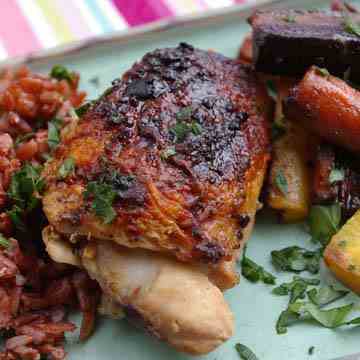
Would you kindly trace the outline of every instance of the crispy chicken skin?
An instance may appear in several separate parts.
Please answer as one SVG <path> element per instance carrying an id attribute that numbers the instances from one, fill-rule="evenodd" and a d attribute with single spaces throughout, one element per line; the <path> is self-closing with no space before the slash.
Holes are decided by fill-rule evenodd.
<path id="1" fill-rule="evenodd" d="M 84 235 L 99 239 L 110 240 L 127 247 L 140 248 L 172 254 L 182 261 L 208 264 L 214 274 L 214 268 L 225 274 L 235 255 L 243 243 L 246 227 L 251 225 L 259 192 L 269 156 L 267 117 L 269 103 L 265 91 L 258 83 L 251 69 L 217 53 L 198 50 L 187 44 L 180 44 L 177 48 L 156 50 L 137 63 L 98 100 L 90 107 L 77 124 L 73 125 L 62 134 L 62 143 L 56 152 L 54 160 L 47 165 L 44 172 L 47 188 L 43 200 L 44 209 L 50 223 L 59 233 Z M 104 179 L 117 189 L 117 197 L 113 205 L 117 216 L 111 224 L 107 224 L 91 210 L 91 199 L 84 200 L 83 193 L 88 182 Z M 75 172 L 64 180 L 58 178 L 58 169 L 67 157 L 73 157 L 76 167 Z M 227 278 L 222 287 L 232 287 L 236 282 L 235 273 Z M 191 130 L 179 135 L 179 124 Z"/>
<path id="2" fill-rule="evenodd" d="M 270 108 L 267 95 L 251 68 L 216 53 L 197 50 L 186 44 L 180 44 L 177 48 L 157 50 L 148 54 L 87 109 L 84 115 L 64 129 L 53 160 L 46 165 L 43 173 L 47 186 L 43 199 L 43 207 L 50 224 L 43 232 L 44 241 L 50 256 L 57 261 L 71 263 L 85 268 L 91 276 L 98 281 L 105 295 L 103 311 L 119 314 L 118 303 L 122 306 L 128 318 L 135 318 L 154 334 L 179 350 L 192 354 L 202 354 L 212 351 L 232 335 L 234 326 L 233 316 L 220 291 L 234 286 L 239 280 L 234 266 L 241 248 L 250 234 L 258 204 L 258 198 L 269 158 L 268 117 Z M 109 186 L 116 195 L 112 205 L 114 217 L 108 221 L 94 210 L 94 195 L 86 195 L 90 184 L 95 182 Z M 66 178 L 59 178 L 59 169 L 67 158 L 74 159 L 75 169 Z"/>

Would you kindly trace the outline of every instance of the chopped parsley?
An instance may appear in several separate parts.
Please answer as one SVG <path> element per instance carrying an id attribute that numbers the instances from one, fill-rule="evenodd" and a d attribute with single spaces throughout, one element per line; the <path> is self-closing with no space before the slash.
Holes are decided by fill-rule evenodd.
<path id="1" fill-rule="evenodd" d="M 275 267 L 283 271 L 286 271 L 298 273 L 305 271 L 315 274 L 319 272 L 321 255 L 320 251 L 312 251 L 296 246 L 290 246 L 292 247 L 287 247 L 281 250 L 275 250 L 271 252 L 272 261 Z"/>
<path id="2" fill-rule="evenodd" d="M 174 147 L 169 147 L 167 148 L 161 152 L 160 156 L 162 160 L 166 160 L 175 155 L 176 155 L 176 151 Z"/>
<path id="3" fill-rule="evenodd" d="M 329 71 L 325 68 L 321 68 L 317 67 L 316 68 L 317 73 L 323 77 L 326 77 L 330 75 Z"/>
<path id="4" fill-rule="evenodd" d="M 14 146 L 17 147 L 22 143 L 28 140 L 29 140 L 35 136 L 36 135 L 32 132 L 22 135 L 17 136 L 17 137 L 14 143 Z"/>
<path id="5" fill-rule="evenodd" d="M 177 112 L 176 117 L 177 121 L 182 121 L 186 120 L 191 119 L 192 114 L 193 110 L 191 106 L 188 106 L 183 108 Z"/>
<path id="6" fill-rule="evenodd" d="M 312 207 L 310 211 L 309 217 L 309 221 L 310 233 L 312 236 L 313 240 L 318 242 L 324 247 L 327 245 L 333 235 L 339 230 L 341 223 L 341 209 L 339 203 L 334 203 L 333 205 L 327 206 L 323 206 L 317 205 Z"/>
<path id="7" fill-rule="evenodd" d="M 344 169 L 332 169 L 329 176 L 329 182 L 332 184 L 338 182 L 343 181 L 345 177 L 345 174 Z"/>
<path id="8" fill-rule="evenodd" d="M 243 344 L 237 343 L 235 346 L 236 349 L 241 359 L 246 360 L 258 360 L 258 358 L 253 352 L 253 351 Z"/>
<path id="9" fill-rule="evenodd" d="M 261 281 L 266 284 L 274 285 L 276 282 L 276 277 L 272 275 L 272 274 L 268 272 L 261 266 L 260 266 L 246 256 L 246 248 L 244 248 L 243 254 L 241 262 L 242 270 L 242 275 L 248 280 L 255 283 L 259 281 Z"/>
<path id="10" fill-rule="evenodd" d="M 92 200 L 91 208 L 95 213 L 98 217 L 102 218 L 105 224 L 108 224 L 112 222 L 116 216 L 116 213 L 112 206 L 114 199 L 115 201 L 116 193 L 112 186 L 108 184 L 95 181 L 90 181 L 87 185 L 86 189 L 83 195 L 86 200 L 91 198 Z"/>
<path id="11" fill-rule="evenodd" d="M 350 313 L 353 309 L 354 305 L 350 304 L 326 310 L 322 310 L 317 306 L 310 302 L 297 302 L 289 306 L 289 310 L 297 315 L 301 318 L 306 319 L 310 319 L 314 320 L 321 325 L 325 327 L 334 329 L 343 325 L 350 325 L 356 323 L 358 320 L 345 321 L 346 318 Z"/>
<path id="12" fill-rule="evenodd" d="M 63 66 L 61 65 L 55 65 L 52 69 L 50 73 L 50 76 L 55 79 L 60 80 L 67 80 L 70 84 L 73 80 L 74 76 L 75 75 Z"/>
<path id="13" fill-rule="evenodd" d="M 75 109 L 75 112 L 78 117 L 82 117 L 89 109 L 92 105 L 93 105 L 94 101 L 89 101 L 87 102 L 81 106 Z"/>
<path id="14" fill-rule="evenodd" d="M 44 188 L 45 184 L 44 179 L 41 178 L 41 173 L 42 167 L 33 165 L 26 163 L 20 170 L 16 172 L 12 175 L 9 187 L 8 194 L 13 203 L 21 209 L 33 210 L 38 204 L 39 200 L 37 196 L 36 198 L 36 194 L 40 194 Z"/>
<path id="15" fill-rule="evenodd" d="M 178 121 L 170 130 L 171 133 L 175 136 L 176 140 L 176 142 L 183 142 L 189 133 L 193 133 L 195 135 L 199 135 L 201 132 L 201 128 L 200 124 L 195 121 L 193 121 L 189 123 L 182 121 Z"/>
<path id="16" fill-rule="evenodd" d="M 281 168 L 276 172 L 275 177 L 275 184 L 278 190 L 285 196 L 287 195 L 288 191 L 288 183 L 286 178 Z"/>
<path id="17" fill-rule="evenodd" d="M 292 282 L 284 283 L 277 287 L 272 290 L 273 294 L 281 296 L 285 296 L 290 294 L 290 298 L 289 303 L 293 303 L 299 299 L 305 298 L 306 291 L 309 286 L 315 286 L 320 284 L 320 279 L 313 279 L 303 278 L 298 276 L 294 276 Z"/>
<path id="18" fill-rule="evenodd" d="M 71 157 L 67 157 L 61 165 L 58 170 L 58 178 L 60 179 L 64 179 L 70 175 L 74 173 L 75 169 L 75 162 L 73 158 Z"/>
<path id="19" fill-rule="evenodd" d="M 299 318 L 298 314 L 288 309 L 282 311 L 276 323 L 276 331 L 279 335 L 288 333 L 287 332 L 287 327 L 292 324 L 296 322 Z"/>
<path id="20" fill-rule="evenodd" d="M 360 24 L 355 22 L 349 17 L 347 17 L 344 22 L 344 30 L 350 34 L 360 37 Z"/>
<path id="21" fill-rule="evenodd" d="M 295 23 L 296 21 L 296 19 L 294 15 L 290 14 L 289 15 L 284 17 L 283 20 L 284 21 L 290 23 Z"/>
<path id="22" fill-rule="evenodd" d="M 270 98 L 271 98 L 275 101 L 277 100 L 277 96 L 278 94 L 276 86 L 274 81 L 272 80 L 267 80 L 266 82 L 266 86 L 267 92 Z"/>
<path id="23" fill-rule="evenodd" d="M 11 245 L 10 244 L 9 240 L 0 233 L 0 246 L 5 247 L 3 248 L 7 248 Z"/>
<path id="24" fill-rule="evenodd" d="M 309 347 L 308 351 L 308 355 L 313 355 L 314 353 L 315 348 L 316 347 L 313 346 Z"/>
<path id="25" fill-rule="evenodd" d="M 116 171 L 106 172 L 103 176 L 100 176 L 98 181 L 92 181 L 88 183 L 83 195 L 86 200 L 91 200 L 91 207 L 95 214 L 103 220 L 106 225 L 110 223 L 116 218 L 116 213 L 113 207 L 113 203 L 117 198 L 120 199 L 126 196 L 126 192 L 129 188 L 134 183 L 135 179 L 132 175 L 123 175 Z"/>
<path id="26" fill-rule="evenodd" d="M 26 230 L 26 226 L 24 222 L 23 221 L 23 209 L 22 209 L 18 206 L 15 205 L 11 208 L 12 209 L 7 211 L 7 215 L 8 215 L 13 225 L 14 225 L 16 229 L 22 232 L 25 232 Z"/>
<path id="27" fill-rule="evenodd" d="M 51 150 L 55 149 L 57 147 L 60 142 L 60 131 L 63 124 L 62 120 L 60 119 L 54 118 L 53 120 L 48 123 L 48 144 Z"/>
<path id="28" fill-rule="evenodd" d="M 314 288 L 308 291 L 307 293 L 308 297 L 312 303 L 321 307 L 327 305 L 340 299 L 346 296 L 350 292 L 345 290 L 337 289 L 332 285 L 327 285 L 322 287 L 318 290 Z"/>
<path id="29" fill-rule="evenodd" d="M 45 181 L 41 177 L 42 166 L 36 166 L 26 163 L 21 169 L 12 175 L 8 191 L 7 193 L 12 203 L 12 208 L 7 213 L 15 226 L 20 230 L 24 230 L 25 226 L 22 220 L 23 213 L 35 209 L 40 203 L 39 197 L 45 186 Z"/>

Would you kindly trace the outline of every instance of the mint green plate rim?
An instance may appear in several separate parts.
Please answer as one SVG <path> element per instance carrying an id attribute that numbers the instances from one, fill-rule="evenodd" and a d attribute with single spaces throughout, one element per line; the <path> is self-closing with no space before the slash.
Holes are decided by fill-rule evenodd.
<path id="1" fill-rule="evenodd" d="M 0 63 L 0 67 L 28 64 L 36 71 L 48 72 L 54 64 L 63 64 L 81 73 L 81 88 L 87 91 L 90 99 L 97 96 L 106 89 L 114 78 L 118 77 L 147 52 L 159 47 L 174 46 L 183 40 L 203 49 L 212 49 L 231 57 L 236 57 L 241 41 L 250 29 L 245 19 L 256 9 L 271 7 L 315 8 L 327 6 L 328 2 L 320 0 L 280 0 L 272 2 L 261 0 L 255 6 L 251 4 L 210 11 L 196 16 L 187 16 L 162 21 L 123 32 L 107 35 L 14 59 Z M 240 342 L 252 348 L 259 359 L 268 360 L 327 360 L 354 353 L 360 352 L 360 328 L 331 330 L 308 323 L 300 324 L 290 328 L 287 335 L 280 336 L 275 333 L 275 325 L 277 317 L 286 306 L 287 299 L 271 295 L 271 287 L 259 284 L 254 285 L 242 279 L 240 285 L 226 292 L 225 296 L 235 314 L 236 322 L 236 332 L 232 339 L 211 354 L 199 358 L 203 360 L 234 360 L 239 358 L 234 348 L 235 343 Z M 77 343 L 76 334 L 69 336 L 66 347 L 69 359 L 78 360 L 113 359 L 136 360 L 190 360 L 191 356 L 181 354 L 134 328 L 122 320 L 99 319 L 96 333 L 86 343 Z M 253 259 L 278 276 L 278 283 L 290 280 L 293 275 L 276 273 L 270 262 L 270 251 L 292 245 L 299 245 L 311 249 L 313 246 L 303 224 L 289 225 L 279 225 L 274 217 L 265 213 L 260 213 L 248 248 L 248 255 Z M 337 282 L 322 265 L 320 277 L 327 283 Z M 359 298 L 353 293 L 342 301 L 359 303 Z M 308 355 L 308 349 L 312 346 L 316 347 L 313 355 Z M 79 322 L 79 315 L 73 314 L 73 319 Z"/>

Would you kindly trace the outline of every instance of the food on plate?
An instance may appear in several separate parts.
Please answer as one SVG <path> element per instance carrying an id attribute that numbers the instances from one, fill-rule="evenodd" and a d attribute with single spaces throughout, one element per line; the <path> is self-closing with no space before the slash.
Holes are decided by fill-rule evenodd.
<path id="1" fill-rule="evenodd" d="M 337 234 L 333 236 L 329 244 L 326 248 L 324 254 L 324 259 L 328 267 L 335 275 L 335 276 L 351 289 L 360 295 L 360 243 L 359 239 L 360 229 L 360 210 L 354 214 L 340 230 Z"/>
<path id="2" fill-rule="evenodd" d="M 356 26 L 360 18 L 360 14 L 345 12 L 334 12 L 291 10 L 276 10 L 272 11 L 256 12 L 249 20 L 253 30 L 253 46 L 254 66 L 257 71 L 274 74 L 296 76 L 304 74 L 310 66 L 316 65 L 326 69 L 334 75 L 341 76 L 347 72 L 352 80 L 360 80 L 360 72 L 357 65 L 360 57 L 360 37 Z"/>
<path id="3" fill-rule="evenodd" d="M 360 207 L 360 163 L 356 154 L 352 154 L 348 151 L 327 143 L 322 143 L 316 151 L 316 157 L 314 167 L 313 190 L 313 202 L 319 204 L 327 204 L 336 202 L 341 206 L 343 217 L 346 219 L 350 218 Z"/>
<path id="4" fill-rule="evenodd" d="M 43 197 L 43 207 L 51 227 L 78 250 L 82 264 L 99 283 L 105 293 L 140 315 L 154 333 L 182 351 L 197 354 L 211 351 L 230 336 L 233 330 L 232 316 L 220 292 L 237 284 L 238 278 L 235 268 L 236 259 L 250 232 L 258 205 L 257 201 L 269 158 L 268 121 L 270 106 L 265 89 L 249 66 L 243 65 L 214 52 L 198 50 L 183 42 L 176 48 L 160 49 L 147 54 L 95 102 L 89 104 L 80 118 L 63 130 L 61 143 L 54 154 L 54 159 L 46 164 L 43 174 L 46 187 Z M 129 280 L 137 263 L 141 274 L 148 269 L 150 278 L 139 280 L 140 295 L 126 296 Z M 62 177 L 60 173 L 66 161 L 71 162 L 71 169 Z M 190 289 L 180 302 L 178 295 L 185 285 Z M 152 302 L 158 291 L 164 291 L 167 295 Z M 145 289 L 153 282 L 154 293 Z M 180 280 L 171 282 L 171 274 Z M 209 309 L 200 312 L 201 304 Z M 156 308 L 157 314 L 153 315 L 150 310 Z M 187 312 L 183 311 L 184 302 L 188 308 Z M 198 314 L 189 319 L 189 313 Z M 114 260 L 120 262 L 115 268 Z"/>
<path id="5" fill-rule="evenodd" d="M 144 325 L 146 330 L 160 339 L 164 340 L 178 350 L 193 354 L 202 354 L 207 353 L 227 340 L 233 333 L 234 321 L 233 316 L 219 288 L 211 282 L 206 274 L 198 267 L 187 264 L 161 254 L 141 249 L 132 249 L 120 246 L 110 241 L 95 241 L 89 243 L 89 249 L 85 248 L 81 259 L 84 266 L 92 278 L 96 279 L 109 297 L 123 305 L 123 310 L 129 321 L 139 326 Z M 97 254 L 93 256 L 85 255 L 87 251 L 93 251 Z"/>
<path id="6" fill-rule="evenodd" d="M 360 92 L 342 80 L 332 76 L 325 70 L 315 67 L 311 67 L 299 84 L 291 90 L 289 97 L 285 100 L 284 109 L 285 116 L 301 123 L 309 129 L 331 143 L 333 143 L 355 152 L 360 150 Z"/>
<path id="7" fill-rule="evenodd" d="M 51 148 L 57 139 L 58 128 L 54 127 L 54 117 L 62 118 L 64 124 L 69 121 L 71 110 L 82 104 L 86 94 L 78 90 L 79 74 L 67 72 L 62 66 L 56 66 L 50 76 L 35 74 L 26 67 L 21 67 L 16 70 L 6 69 L 0 73 L 0 210 L 0 327 L 4 343 L 4 349 L 0 355 L 0 359 L 38 359 L 42 356 L 57 360 L 65 358 L 66 353 L 63 348 L 64 334 L 75 330 L 76 326 L 65 319 L 68 309 L 80 309 L 84 314 L 80 338 L 85 339 L 92 331 L 99 291 L 97 283 L 89 279 L 88 275 L 78 268 L 54 262 L 46 255 L 41 242 L 41 232 L 45 222 L 41 207 L 40 195 L 43 185 L 40 175 L 42 165 L 50 155 Z"/>
<path id="8" fill-rule="evenodd" d="M 285 118 L 283 114 L 282 104 L 283 100 L 288 94 L 289 90 L 294 83 L 294 80 L 286 79 L 282 79 L 274 82 L 277 97 L 272 131 L 273 134 L 272 158 L 269 175 L 267 203 L 270 207 L 278 211 L 281 217 L 284 222 L 295 222 L 303 220 L 307 217 L 310 207 L 311 180 L 312 172 L 308 162 L 313 154 L 313 138 L 309 136 L 302 126 Z"/>
<path id="9" fill-rule="evenodd" d="M 292 280 L 272 288 L 274 296 L 289 296 L 288 307 L 281 313 L 276 325 L 277 334 L 285 334 L 290 324 L 311 318 L 326 328 L 360 324 L 360 318 L 344 321 L 353 309 L 352 304 L 327 310 L 322 307 L 346 296 L 348 292 L 322 283 L 319 278 L 305 278 L 301 272 L 319 273 L 322 255 L 329 269 L 348 287 L 360 294 L 358 243 L 357 238 L 360 233 L 360 109 L 356 84 L 360 74 L 356 66 L 360 58 L 360 16 L 352 5 L 334 1 L 331 12 L 284 10 L 257 12 L 249 19 L 254 31 L 245 38 L 237 59 L 231 59 L 212 51 L 199 50 L 184 42 L 173 48 L 158 49 L 146 54 L 96 100 L 84 103 L 85 93 L 78 90 L 79 76 L 60 65 L 54 67 L 48 76 L 35 74 L 25 67 L 4 71 L 0 78 L 0 329 L 5 332 L 6 342 L 0 360 L 37 359 L 44 355 L 56 360 L 65 359 L 63 344 L 66 332 L 75 331 L 75 325 L 66 320 L 67 309 L 81 309 L 80 341 L 87 339 L 94 330 L 96 312 L 118 319 L 125 318 L 180 351 L 194 355 L 208 354 L 234 334 L 234 316 L 222 293 L 239 283 L 236 265 L 242 252 L 241 272 L 248 281 L 274 286 L 278 277 L 267 266 L 252 260 L 244 249 L 263 201 L 280 215 L 281 222 L 309 221 L 309 232 L 315 245 L 310 249 L 295 245 L 271 251 L 272 264 L 277 270 L 296 273 Z M 252 352 L 245 345 L 237 344 L 239 354 Z"/>

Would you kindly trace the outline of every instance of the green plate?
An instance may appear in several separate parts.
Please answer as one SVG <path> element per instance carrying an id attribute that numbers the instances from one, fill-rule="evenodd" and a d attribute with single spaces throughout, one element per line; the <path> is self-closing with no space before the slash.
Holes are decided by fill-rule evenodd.
<path id="1" fill-rule="evenodd" d="M 130 31 L 81 43 L 16 60 L 10 63 L 28 62 L 35 70 L 46 72 L 56 63 L 63 64 L 80 72 L 82 77 L 81 87 L 87 91 L 90 99 L 94 98 L 108 87 L 113 79 L 118 77 L 146 52 L 157 48 L 176 45 L 181 41 L 186 41 L 199 48 L 215 50 L 231 57 L 236 56 L 243 37 L 249 30 L 246 19 L 252 10 L 236 8 L 207 14 L 194 18 L 183 18 L 173 21 L 167 21 Z M 360 328 L 331 330 L 307 323 L 295 325 L 289 329 L 288 334 L 279 336 L 275 330 L 276 319 L 287 303 L 287 297 L 277 297 L 271 294 L 271 287 L 259 284 L 252 284 L 243 279 L 240 285 L 226 293 L 226 298 L 236 316 L 236 332 L 231 340 L 214 352 L 199 359 L 214 360 L 234 360 L 239 358 L 234 348 L 235 343 L 240 342 L 250 347 L 260 359 L 277 360 L 330 359 L 360 351 Z M 115 321 L 100 318 L 95 334 L 85 343 L 77 343 L 72 336 L 67 347 L 70 359 L 77 360 L 113 359 L 136 360 L 184 360 L 192 357 L 178 353 L 167 346 L 133 328 L 125 321 Z M 270 262 L 270 254 L 272 250 L 295 244 L 311 248 L 312 246 L 304 225 L 281 225 L 276 223 L 276 219 L 260 213 L 248 250 L 249 256 L 272 272 L 276 273 Z M 311 8 L 322 7 L 327 4 L 323 1 L 295 1 L 276 1 L 273 6 L 301 8 Z M 278 283 L 292 279 L 290 274 L 278 274 Z M 320 276 L 326 281 L 334 281 L 324 268 Z M 315 347 L 313 355 L 308 355 L 308 350 L 311 346 Z M 354 294 L 352 301 L 359 302 Z"/>

